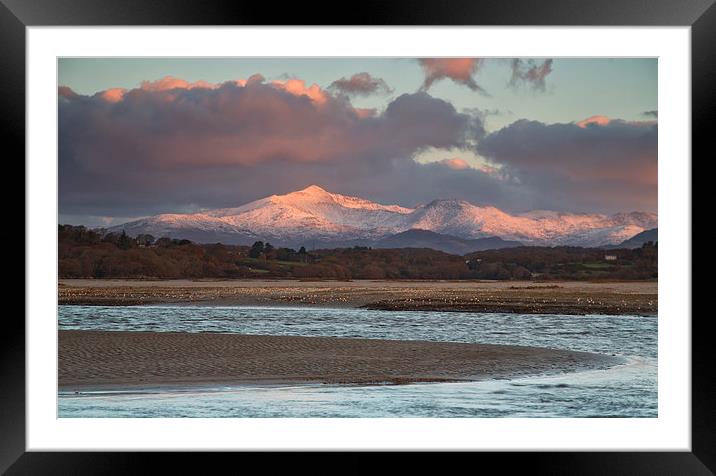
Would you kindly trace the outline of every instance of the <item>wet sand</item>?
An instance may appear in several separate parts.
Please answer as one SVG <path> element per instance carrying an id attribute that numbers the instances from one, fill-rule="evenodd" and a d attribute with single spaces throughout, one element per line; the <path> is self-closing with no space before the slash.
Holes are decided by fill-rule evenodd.
<path id="1" fill-rule="evenodd" d="M 60 304 L 105 305 L 130 305 L 176 303 L 227 305 L 355 307 L 389 310 L 423 310 L 489 312 L 505 312 L 529 314 L 550 313 L 568 314 L 655 315 L 658 310 L 658 282 L 550 282 L 546 283 L 505 281 L 366 281 L 237 280 L 233 281 L 183 280 L 150 281 L 138 280 L 65 280 L 59 282 L 58 299 Z"/>
<path id="2" fill-rule="evenodd" d="M 398 384 L 420 382 L 470 381 L 609 367 L 619 362 L 618 358 L 589 353 L 528 347 L 458 343 L 280 336 L 264 336 L 205 333 L 77 331 L 61 330 L 59 334 L 59 390 L 66 391 L 221 385 L 303 383 L 362 384 Z"/>

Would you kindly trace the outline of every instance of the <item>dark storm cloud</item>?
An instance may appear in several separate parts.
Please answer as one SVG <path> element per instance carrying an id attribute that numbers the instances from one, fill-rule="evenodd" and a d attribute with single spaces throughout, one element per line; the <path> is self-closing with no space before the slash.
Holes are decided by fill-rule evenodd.
<path id="1" fill-rule="evenodd" d="M 315 183 L 329 190 L 383 202 L 411 206 L 438 198 L 457 198 L 514 211 L 543 208 L 574 211 L 614 211 L 634 208 L 654 211 L 656 204 L 656 128 L 653 123 L 629 123 L 596 116 L 580 123 L 551 125 L 521 120 L 486 137 L 481 114 L 470 111 L 458 112 L 452 104 L 421 92 L 395 97 L 381 113 L 354 108 L 346 96 L 332 94 L 295 78 L 269 82 L 257 74 L 247 80 L 213 84 L 164 78 L 131 90 L 112 89 L 89 96 L 77 95 L 67 88 L 59 89 L 59 212 L 66 216 L 129 217 L 241 205 L 255 199 L 297 190 Z M 448 152 L 457 149 L 477 151 L 495 167 L 472 166 Z M 434 163 L 416 163 L 412 157 L 426 149 L 446 150 L 445 157 L 434 156 Z"/>
<path id="2" fill-rule="evenodd" d="M 333 82 L 328 89 L 351 96 L 365 96 L 373 94 L 388 94 L 394 91 L 383 79 L 374 77 L 366 72 L 362 72 L 353 75 L 349 78 L 344 77 Z"/>
<path id="3" fill-rule="evenodd" d="M 657 189 L 657 154 L 658 136 L 657 125 L 649 122 L 630 122 L 597 117 L 577 123 L 555 124 L 546 124 L 536 121 L 520 120 L 483 138 L 478 145 L 479 154 L 502 166 L 505 172 L 519 179 L 525 187 L 544 191 L 543 195 L 549 202 L 567 202 L 577 209 L 599 209 L 613 211 L 620 209 L 635 208 L 655 212 Z"/>
<path id="4" fill-rule="evenodd" d="M 479 118 L 458 111 L 449 103 L 424 93 L 406 94 L 394 99 L 380 115 L 353 108 L 345 98 L 335 97 L 315 86 L 293 79 L 268 83 L 258 75 L 248 80 L 220 84 L 190 83 L 172 78 L 144 84 L 138 89 L 105 91 L 90 97 L 68 95 L 64 88 L 59 106 L 59 127 L 60 207 L 62 213 L 70 215 L 136 216 L 188 208 L 234 206 L 256 198 L 297 189 L 309 183 L 334 184 L 335 191 L 346 192 L 357 179 L 367 186 L 378 177 L 386 182 L 409 169 L 410 174 L 429 173 L 429 168 L 413 165 L 412 156 L 423 148 L 469 147 L 485 133 Z M 409 186 L 401 202 L 415 201 Z"/>
<path id="5" fill-rule="evenodd" d="M 546 78 L 552 71 L 553 59 L 547 59 L 540 63 L 530 59 L 526 60 L 514 58 L 511 62 L 512 73 L 509 85 L 513 87 L 517 87 L 521 85 L 527 85 L 534 90 L 544 92 L 546 89 Z"/>

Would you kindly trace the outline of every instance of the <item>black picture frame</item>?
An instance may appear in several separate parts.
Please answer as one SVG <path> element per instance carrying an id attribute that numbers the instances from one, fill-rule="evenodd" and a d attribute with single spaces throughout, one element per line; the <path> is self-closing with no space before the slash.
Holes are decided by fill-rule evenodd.
<path id="1" fill-rule="evenodd" d="M 25 153 L 25 63 L 26 26 L 135 25 L 429 25 L 458 25 L 691 26 L 692 57 L 692 155 L 706 155 L 709 140 L 713 134 L 716 74 L 716 7 L 713 0 L 652 1 L 632 0 L 589 2 L 582 0 L 555 0 L 531 1 L 509 0 L 435 2 L 402 0 L 389 2 L 368 0 L 349 11 L 320 0 L 312 2 L 310 9 L 280 9 L 271 2 L 170 0 L 0 0 L 0 79 L 2 86 L 0 123 L 5 141 L 6 161 L 16 163 L 15 177 L 26 176 L 20 159 Z M 708 327 L 711 315 L 692 315 L 692 452 L 625 452 L 519 453 L 509 457 L 510 462 L 528 461 L 530 473 L 567 474 L 713 474 L 716 469 L 716 380 L 713 368 L 714 354 Z M 147 471 L 150 457 L 154 463 L 180 465 L 186 470 L 193 464 L 187 454 L 113 453 L 62 453 L 26 452 L 25 409 L 25 325 L 19 313 L 6 313 L 0 339 L 0 471 L 9 474 L 124 474 Z M 480 455 L 480 465 L 487 468 L 493 461 L 505 466 L 505 455 L 486 453 Z M 3 231 L 1 236 L 18 248 L 18 224 L 11 233 Z M 4 187 L 5 203 L 16 203 L 18 193 Z M 213 465 L 231 459 L 231 454 L 210 455 Z M 294 467 L 301 459 L 294 456 L 291 463 Z M 320 21 L 315 12 L 325 12 Z"/>

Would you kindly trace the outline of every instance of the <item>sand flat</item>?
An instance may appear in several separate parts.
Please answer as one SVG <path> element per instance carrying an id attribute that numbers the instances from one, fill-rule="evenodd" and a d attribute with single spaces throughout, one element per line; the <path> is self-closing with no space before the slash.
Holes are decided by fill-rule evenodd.
<path id="1" fill-rule="evenodd" d="M 629 281 L 607 282 L 571 281 L 554 281 L 550 282 L 470 280 L 461 281 L 447 280 L 353 280 L 349 281 L 327 280 L 267 279 L 243 279 L 225 280 L 203 279 L 92 279 L 64 279 L 59 280 L 60 285 L 74 287 L 108 288 L 130 286 L 171 288 L 202 288 L 206 287 L 225 288 L 243 287 L 250 288 L 301 288 L 305 287 L 326 288 L 346 287 L 351 288 L 385 288 L 474 289 L 546 288 L 584 291 L 609 289 L 616 292 L 635 293 L 657 293 L 657 281 Z"/>
<path id="2" fill-rule="evenodd" d="M 438 342 L 253 335 L 206 333 L 84 331 L 60 330 L 59 335 L 59 387 L 63 392 L 96 389 L 207 385 L 224 385 L 248 383 L 316 383 L 362 384 L 463 381 L 514 377 L 535 374 L 608 367 L 619 362 L 617 358 L 591 353 L 513 346 Z"/>
<path id="3" fill-rule="evenodd" d="M 150 281 L 138 280 L 63 280 L 59 282 L 58 298 L 59 304 L 102 305 L 132 305 L 170 303 L 192 303 L 226 305 L 356 307 L 389 310 L 423 310 L 489 312 L 508 312 L 525 314 L 546 313 L 567 314 L 656 315 L 658 308 L 658 282 L 552 282 L 548 283 L 505 281 L 320 281 L 274 280 L 197 281 L 183 280 Z"/>

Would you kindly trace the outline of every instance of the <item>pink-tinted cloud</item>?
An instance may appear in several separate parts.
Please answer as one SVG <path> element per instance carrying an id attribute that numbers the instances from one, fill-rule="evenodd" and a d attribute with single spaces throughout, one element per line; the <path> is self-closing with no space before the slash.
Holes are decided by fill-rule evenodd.
<path id="1" fill-rule="evenodd" d="M 70 88 L 66 86 L 60 86 L 58 89 L 58 97 L 61 98 L 68 99 L 72 99 L 78 97 L 78 95 Z"/>
<path id="2" fill-rule="evenodd" d="M 434 163 L 442 165 L 456 171 L 476 170 L 495 178 L 503 179 L 499 168 L 484 164 L 481 163 L 473 164 L 461 158 L 447 158 L 449 159 L 444 159 L 434 162 Z"/>
<path id="3" fill-rule="evenodd" d="M 575 123 L 578 127 L 584 128 L 596 126 L 605 126 L 609 125 L 613 121 L 609 117 L 601 115 L 594 115 L 582 120 Z M 618 120 L 619 122 L 636 126 L 649 127 L 657 125 L 657 120 L 634 121 L 630 121 Z"/>
<path id="4" fill-rule="evenodd" d="M 183 79 L 170 76 L 167 76 L 155 81 L 143 81 L 141 84 L 141 89 L 148 91 L 166 91 L 176 89 L 187 89 L 200 88 L 211 89 L 218 86 L 202 80 L 192 83 Z"/>
<path id="5" fill-rule="evenodd" d="M 319 104 L 324 104 L 328 99 L 328 94 L 322 90 L 319 86 L 314 83 L 310 86 L 306 86 L 305 81 L 298 79 L 290 79 L 283 81 L 272 81 L 271 84 L 275 87 L 283 90 L 297 96 L 305 96 L 309 98 L 313 101 Z"/>
<path id="6" fill-rule="evenodd" d="M 333 82 L 328 89 L 351 96 L 365 96 L 373 94 L 387 94 L 393 91 L 383 79 L 374 77 L 366 72 L 363 72 L 352 75 L 349 79 L 344 77 Z"/>
<path id="7" fill-rule="evenodd" d="M 535 209 L 614 212 L 632 208 L 656 211 L 656 125 L 613 120 L 581 127 L 576 123 L 554 124 L 520 121 L 486 136 L 479 114 L 458 112 L 453 105 L 423 92 L 398 96 L 381 111 L 355 109 L 345 95 L 337 95 L 297 79 L 267 82 L 260 74 L 250 78 L 202 85 L 176 81 L 119 92 L 104 91 L 92 96 L 77 95 L 68 88 L 59 88 L 59 190 L 60 212 L 66 215 L 143 216 L 161 212 L 180 212 L 188 209 L 236 206 L 261 197 L 303 188 L 308 183 L 319 183 L 329 189 L 380 201 L 412 206 L 438 197 L 462 199 L 517 211 Z M 420 164 L 413 159 L 424 150 L 473 150 L 477 142 L 477 152 L 490 163 L 477 165 L 448 154 L 445 161 Z"/>
<path id="8" fill-rule="evenodd" d="M 167 76 L 155 81 L 143 81 L 139 89 L 151 92 L 165 92 L 177 90 L 206 89 L 216 89 L 224 85 L 231 84 L 241 87 L 264 83 L 266 78 L 259 74 L 255 74 L 247 79 L 241 79 L 233 80 L 222 83 L 212 83 L 202 80 L 194 82 L 190 82 L 183 79 L 170 76 Z M 285 91 L 297 96 L 306 96 L 317 103 L 324 104 L 328 96 L 318 85 L 314 84 L 307 86 L 304 80 L 296 79 L 288 79 L 286 80 L 275 80 L 270 82 L 271 86 Z M 126 90 L 118 88 L 114 88 L 98 93 L 99 96 L 104 98 L 121 99 Z M 164 96 L 165 99 L 169 98 L 173 99 L 176 96 Z M 115 99 L 110 102 L 116 102 Z"/>
<path id="9" fill-rule="evenodd" d="M 465 170 L 471 168 L 470 164 L 466 161 L 462 159 L 456 158 L 449 159 L 444 159 L 439 162 L 454 170 Z"/>
<path id="10" fill-rule="evenodd" d="M 377 109 L 373 108 L 354 108 L 354 111 L 357 116 L 361 118 L 366 118 L 375 116 L 377 113 Z"/>
<path id="11" fill-rule="evenodd" d="M 186 87 L 181 81 L 163 82 L 164 86 L 140 87 L 113 96 L 115 102 L 106 99 L 113 94 L 106 90 L 93 96 L 71 96 L 64 88 L 59 106 L 60 162 L 60 199 L 64 213 L 80 213 L 79 208 L 94 207 L 92 215 L 110 215 L 101 211 L 107 206 L 117 208 L 118 216 L 147 215 L 158 206 L 162 210 L 189 203 L 207 207 L 236 205 L 250 198 L 288 191 L 317 176 L 329 177 L 321 183 L 344 182 L 378 176 L 394 177 L 398 170 L 414 170 L 412 155 L 426 147 L 463 147 L 484 134 L 480 120 L 468 114 L 458 113 L 451 104 L 422 93 L 403 95 L 390 102 L 384 111 L 357 109 L 343 96 L 336 97 L 316 86 L 297 79 L 267 82 L 259 75 L 245 80 L 228 81 L 222 84 Z M 341 191 L 346 188 L 344 183 L 334 188 Z"/>
<path id="12" fill-rule="evenodd" d="M 97 98 L 98 97 L 106 101 L 115 103 L 121 101 L 126 93 L 126 89 L 122 88 L 112 88 L 101 92 L 97 94 Z"/>
<path id="13" fill-rule="evenodd" d="M 604 126 L 608 125 L 611 121 L 608 117 L 601 115 L 595 115 L 580 121 L 576 122 L 576 125 L 581 128 L 585 128 L 591 125 Z"/>
<path id="14" fill-rule="evenodd" d="M 478 84 L 474 78 L 483 63 L 483 59 L 479 58 L 423 58 L 418 60 L 424 71 L 425 77 L 420 90 L 425 91 L 429 90 L 436 80 L 449 79 L 457 83 L 465 86 L 474 91 L 485 93 L 485 90 Z"/>

